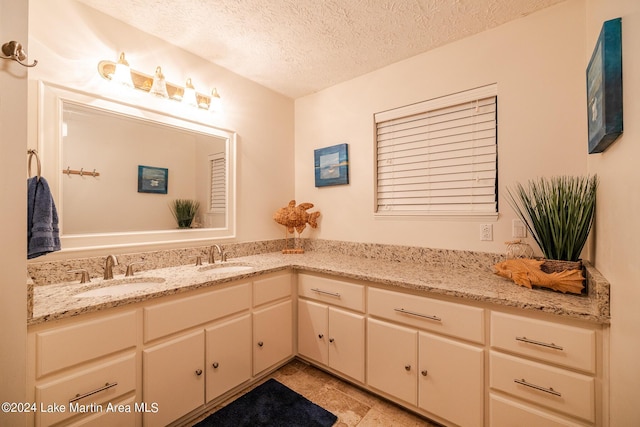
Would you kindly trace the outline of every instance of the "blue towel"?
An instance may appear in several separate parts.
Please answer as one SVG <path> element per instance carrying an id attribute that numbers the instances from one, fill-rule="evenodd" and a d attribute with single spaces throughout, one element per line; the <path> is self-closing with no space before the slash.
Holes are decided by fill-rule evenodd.
<path id="1" fill-rule="evenodd" d="M 27 181 L 27 204 L 27 246 L 28 250 L 27 257 L 29 259 L 35 258 L 61 249 L 59 236 L 58 217 L 54 201 L 47 182 L 44 178 L 31 177 Z"/>

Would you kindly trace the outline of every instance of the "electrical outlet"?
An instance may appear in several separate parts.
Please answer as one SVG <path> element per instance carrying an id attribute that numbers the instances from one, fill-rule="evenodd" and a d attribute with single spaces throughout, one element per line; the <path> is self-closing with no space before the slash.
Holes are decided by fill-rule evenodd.
<path id="1" fill-rule="evenodd" d="M 492 224 L 481 224 L 480 227 L 480 240 L 483 241 L 492 241 L 493 239 L 493 229 Z"/>
<path id="2" fill-rule="evenodd" d="M 517 238 L 523 238 L 527 237 L 527 231 L 525 226 L 521 219 L 513 219 L 512 222 L 512 237 Z"/>

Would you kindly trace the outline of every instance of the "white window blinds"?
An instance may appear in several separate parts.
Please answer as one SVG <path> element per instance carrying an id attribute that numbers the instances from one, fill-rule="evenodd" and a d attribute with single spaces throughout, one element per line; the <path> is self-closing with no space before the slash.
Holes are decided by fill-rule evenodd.
<path id="1" fill-rule="evenodd" d="M 497 210 L 497 142 L 496 86 L 485 87 L 376 114 L 376 154 L 377 168 L 376 213 L 384 215 L 475 215 L 495 214 Z"/>
<path id="2" fill-rule="evenodd" d="M 226 193 L 227 189 L 226 180 L 226 160 L 224 152 L 209 155 L 211 184 L 210 189 L 210 198 L 209 213 L 222 213 L 226 212 Z"/>

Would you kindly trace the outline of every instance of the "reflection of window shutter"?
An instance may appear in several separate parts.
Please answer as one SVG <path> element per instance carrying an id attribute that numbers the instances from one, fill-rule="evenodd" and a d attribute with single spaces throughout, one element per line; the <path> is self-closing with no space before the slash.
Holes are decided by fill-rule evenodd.
<path id="1" fill-rule="evenodd" d="M 497 210 L 497 129 L 496 86 L 482 88 L 376 114 L 376 213 L 383 215 L 480 215 L 495 214 Z"/>
<path id="2" fill-rule="evenodd" d="M 209 211 L 212 213 L 226 213 L 226 161 L 224 152 L 209 155 L 210 163 L 211 189 Z"/>

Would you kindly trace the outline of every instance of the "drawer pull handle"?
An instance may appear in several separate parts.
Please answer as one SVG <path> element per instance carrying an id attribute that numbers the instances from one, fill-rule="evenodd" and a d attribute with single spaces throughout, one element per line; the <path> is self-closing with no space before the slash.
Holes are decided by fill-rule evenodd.
<path id="1" fill-rule="evenodd" d="M 536 345 L 554 349 L 556 350 L 563 351 L 563 347 L 555 344 L 553 343 L 548 343 L 529 339 L 525 337 L 515 337 L 516 340 L 522 342 Z"/>
<path id="2" fill-rule="evenodd" d="M 423 370 L 422 369 L 421 374 L 426 377 L 428 375 L 428 371 L 427 370 Z"/>
<path id="3" fill-rule="evenodd" d="M 404 367 L 406 371 L 410 371 L 411 370 L 411 366 L 410 364 L 406 364 L 408 365 L 404 365 L 406 366 Z"/>
<path id="4" fill-rule="evenodd" d="M 118 382 L 108 383 L 108 381 L 105 385 L 92 391 L 82 394 L 78 393 L 75 397 L 69 400 L 69 403 L 73 403 L 87 397 L 98 393 L 109 389 L 118 385 Z"/>
<path id="5" fill-rule="evenodd" d="M 339 298 L 341 297 L 340 293 L 336 293 L 322 290 L 320 289 L 314 288 L 310 289 L 315 292 L 331 296 Z"/>
<path id="6" fill-rule="evenodd" d="M 439 322 L 442 322 L 442 319 L 439 317 L 431 315 L 427 315 L 410 311 L 406 310 L 403 308 L 395 308 L 394 310 L 401 313 L 420 317 Z"/>
<path id="7" fill-rule="evenodd" d="M 533 384 L 528 382 L 524 379 L 514 379 L 514 382 L 518 384 L 538 390 L 544 392 L 560 397 L 562 396 L 560 392 L 558 392 L 551 387 L 547 388 Z"/>
<path id="8" fill-rule="evenodd" d="M 203 372 L 202 369 L 197 369 L 195 372 L 195 373 L 197 376 L 201 376 Z"/>
<path id="9" fill-rule="evenodd" d="M 331 343 L 332 343 L 336 340 L 334 338 L 330 338 L 329 341 Z"/>
<path id="10" fill-rule="evenodd" d="M 264 343 L 261 341 L 259 341 L 258 344 L 259 347 L 263 347 Z"/>
<path id="11" fill-rule="evenodd" d="M 324 335 L 323 334 L 319 334 L 318 337 L 319 339 L 323 339 Z"/>
<path id="12" fill-rule="evenodd" d="M 216 369 L 219 367 L 219 363 L 218 362 L 214 362 L 212 365 L 213 368 Z"/>

